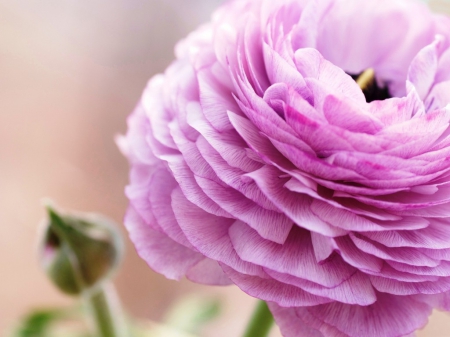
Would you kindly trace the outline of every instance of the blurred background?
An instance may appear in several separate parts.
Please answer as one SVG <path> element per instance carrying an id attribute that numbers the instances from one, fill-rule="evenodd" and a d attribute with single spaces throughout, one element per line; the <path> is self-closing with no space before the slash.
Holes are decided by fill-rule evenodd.
<path id="1" fill-rule="evenodd" d="M 209 18 L 214 8 L 218 6 L 221 0 L 13 0 L 0 0 L 0 335 L 15 324 L 19 318 L 33 308 L 70 304 L 72 299 L 59 294 L 51 285 L 39 267 L 36 256 L 38 223 L 45 217 L 40 201 L 44 197 L 51 197 L 62 207 L 68 209 L 103 213 L 121 223 L 127 203 L 123 193 L 127 180 L 127 163 L 116 148 L 113 139 L 116 134 L 126 132 L 126 116 L 132 111 L 148 79 L 157 72 L 162 72 L 173 58 L 173 48 L 176 42 Z M 222 316 L 205 327 L 203 337 L 240 336 L 255 302 L 234 287 L 218 288 L 198 286 L 186 281 L 178 282 L 169 281 L 152 271 L 137 256 L 131 243 L 127 242 L 126 260 L 116 280 L 116 286 L 127 311 L 138 317 L 158 321 L 164 319 L 164 312 L 180 298 L 191 293 L 218 299 L 223 303 Z M 435 313 L 426 329 L 418 333 L 419 337 L 450 337 L 450 323 L 447 314 Z M 450 6 L 435 1 L 432 6 L 450 12 Z M 272 336 L 280 336 L 275 328 Z"/>

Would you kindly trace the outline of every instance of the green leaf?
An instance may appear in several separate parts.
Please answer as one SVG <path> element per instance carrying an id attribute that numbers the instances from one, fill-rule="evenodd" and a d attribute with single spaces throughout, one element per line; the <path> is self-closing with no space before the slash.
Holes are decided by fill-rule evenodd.
<path id="1" fill-rule="evenodd" d="M 41 310 L 33 311 L 25 317 L 14 335 L 14 336 L 19 337 L 48 337 L 50 329 L 52 324 L 66 316 L 67 316 L 66 312 L 62 311 L 59 309 L 43 309 Z"/>
<path id="2" fill-rule="evenodd" d="M 80 307 L 70 307 L 66 308 L 56 308 L 40 309 L 34 310 L 22 318 L 18 326 L 11 335 L 11 337 L 94 337 L 87 333 L 87 327 L 84 320 L 82 308 Z"/>

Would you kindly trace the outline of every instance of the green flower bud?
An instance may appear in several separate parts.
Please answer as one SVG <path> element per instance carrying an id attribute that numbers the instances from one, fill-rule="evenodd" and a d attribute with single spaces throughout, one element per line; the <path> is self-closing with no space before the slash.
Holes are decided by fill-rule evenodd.
<path id="1" fill-rule="evenodd" d="M 111 221 L 99 215 L 89 214 L 76 215 L 72 214 L 60 214 L 52 206 L 47 206 L 49 219 L 44 232 L 40 255 L 43 267 L 54 284 L 62 291 L 67 294 L 76 295 L 92 290 L 111 277 L 120 263 L 123 253 L 123 242 L 122 237 L 116 225 Z"/>

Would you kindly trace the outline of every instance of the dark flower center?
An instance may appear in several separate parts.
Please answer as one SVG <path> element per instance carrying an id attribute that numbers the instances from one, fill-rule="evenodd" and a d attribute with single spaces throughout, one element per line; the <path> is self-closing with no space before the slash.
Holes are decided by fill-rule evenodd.
<path id="1" fill-rule="evenodd" d="M 356 75 L 349 74 L 357 83 L 359 85 L 365 96 L 367 103 L 377 100 L 384 100 L 392 97 L 390 94 L 387 86 L 380 86 L 377 81 L 373 69 L 369 68 L 361 73 Z"/>

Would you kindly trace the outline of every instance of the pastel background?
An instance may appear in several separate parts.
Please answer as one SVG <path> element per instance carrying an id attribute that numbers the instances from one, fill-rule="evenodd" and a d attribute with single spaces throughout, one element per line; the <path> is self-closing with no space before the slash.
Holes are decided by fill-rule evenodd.
<path id="1" fill-rule="evenodd" d="M 122 190 L 127 182 L 127 163 L 116 148 L 113 139 L 116 134 L 126 132 L 125 120 L 137 101 L 147 81 L 153 74 L 163 71 L 173 58 L 173 48 L 176 42 L 200 24 L 208 20 L 214 8 L 220 4 L 222 0 L 0 0 L 0 336 L 4 334 L 23 315 L 32 308 L 69 304 L 72 299 L 59 294 L 51 285 L 40 270 L 36 256 L 38 223 L 45 217 L 41 205 L 42 197 L 51 197 L 63 208 L 76 210 L 101 212 L 121 223 L 127 203 Z M 212 288 L 195 285 L 187 281 L 177 282 L 169 281 L 149 269 L 137 256 L 131 243 L 127 241 L 126 259 L 116 281 L 116 286 L 127 311 L 138 317 L 159 321 L 164 319 L 164 312 L 181 297 L 191 293 L 222 300 L 223 306 L 222 317 L 205 327 L 203 337 L 240 336 L 254 304 L 253 300 L 234 287 Z M 418 333 L 418 337 L 450 337 L 450 314 L 435 313 L 426 329 Z M 432 6 L 450 14 L 450 5 L 442 1 L 431 1 Z M 273 337 L 280 336 L 275 328 Z"/>

